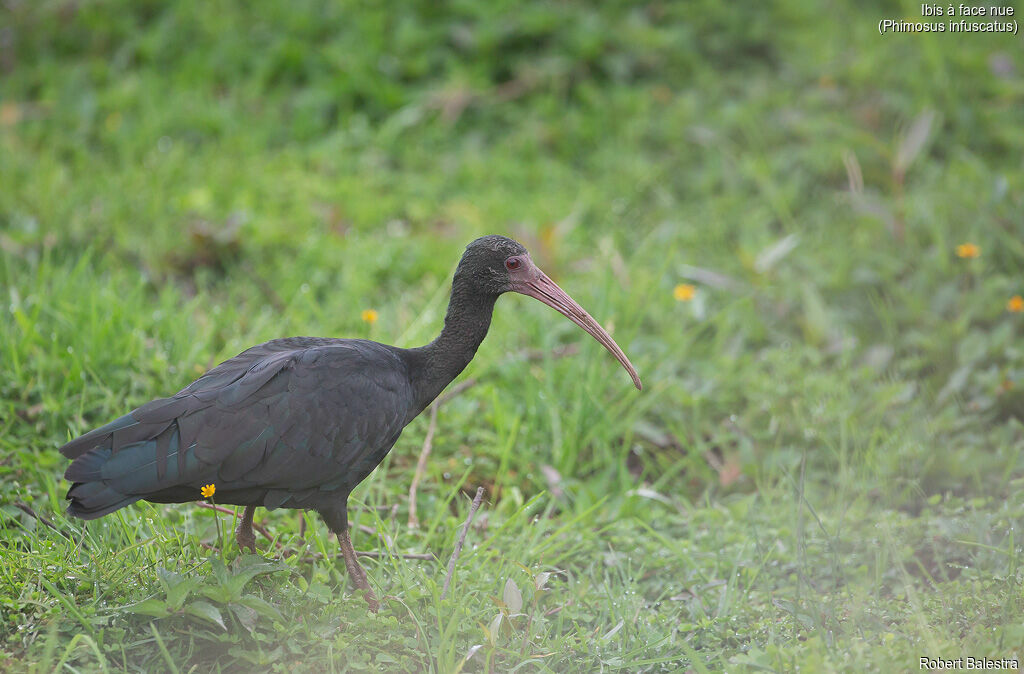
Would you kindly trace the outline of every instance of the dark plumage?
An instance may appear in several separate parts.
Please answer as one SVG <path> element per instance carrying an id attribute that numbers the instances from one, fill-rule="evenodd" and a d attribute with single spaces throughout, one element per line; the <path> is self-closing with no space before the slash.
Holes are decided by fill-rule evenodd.
<path id="1" fill-rule="evenodd" d="M 406 426 L 466 367 L 488 330 L 495 301 L 504 292 L 515 291 L 537 297 L 582 326 L 618 357 L 640 387 L 635 370 L 609 336 L 574 302 L 535 267 L 521 244 L 498 235 L 480 238 L 468 245 L 453 279 L 451 299 L 442 332 L 433 342 L 420 348 L 404 349 L 366 340 L 302 337 L 278 339 L 255 346 L 215 367 L 174 396 L 152 401 L 108 424 L 69 442 L 60 451 L 73 461 L 64 475 L 70 481 L 68 513 L 84 519 L 95 519 L 141 499 L 169 504 L 197 500 L 203 485 L 215 484 L 217 503 L 247 506 L 238 531 L 239 546 L 255 547 L 250 523 L 255 506 L 315 509 L 339 537 L 348 569 L 373 609 L 377 602 L 352 549 L 348 534 L 346 501 L 351 491 L 380 463 Z"/>
<path id="2" fill-rule="evenodd" d="M 115 421 L 69 443 L 60 451 L 74 460 L 64 476 L 74 483 L 68 493 L 70 514 L 91 520 L 140 499 L 169 503 L 195 500 L 202 485 L 215 483 L 217 502 L 268 507 L 318 507 L 325 497 L 332 503 L 347 493 L 379 463 L 414 414 L 415 398 L 406 361 L 399 354 L 399 350 L 369 341 L 300 337 L 274 340 L 254 347 L 221 364 L 171 398 L 154 400 Z"/>

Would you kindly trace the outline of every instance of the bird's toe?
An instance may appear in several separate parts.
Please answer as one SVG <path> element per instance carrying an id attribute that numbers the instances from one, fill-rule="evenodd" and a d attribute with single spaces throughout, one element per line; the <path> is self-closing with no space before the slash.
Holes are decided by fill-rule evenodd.
<path id="1" fill-rule="evenodd" d="M 381 604 L 372 589 L 367 588 L 363 592 L 363 597 L 368 605 L 368 610 L 373 613 L 377 613 Z"/>
<path id="2" fill-rule="evenodd" d="M 238 532 L 236 535 L 236 539 L 239 549 L 243 550 L 247 549 L 254 553 L 256 552 L 255 537 L 252 532 Z"/>

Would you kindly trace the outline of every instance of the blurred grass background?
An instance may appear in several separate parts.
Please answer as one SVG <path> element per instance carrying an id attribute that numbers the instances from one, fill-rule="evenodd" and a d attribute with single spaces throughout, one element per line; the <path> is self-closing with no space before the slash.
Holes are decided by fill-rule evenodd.
<path id="1" fill-rule="evenodd" d="M 737 6 L 711 2 L 296 2 L 4 0 L 0 6 L 0 664 L 14 671 L 886 671 L 918 669 L 918 657 L 1024 656 L 1022 573 L 1024 354 L 1016 295 L 1024 294 L 1024 64 L 1018 37 L 1002 34 L 877 34 L 880 18 L 920 19 L 918 4 L 784 2 Z M 642 373 L 643 394 L 597 345 L 545 307 L 518 296 L 500 300 L 490 335 L 464 376 L 480 383 L 441 408 L 432 459 L 419 492 L 420 529 L 406 527 L 407 493 L 427 422 L 414 421 L 384 464 L 352 495 L 356 546 L 382 555 L 364 562 L 379 593 L 392 597 L 379 616 L 367 616 L 320 521 L 290 512 L 259 513 L 277 543 L 259 540 L 266 560 L 240 555 L 227 537 L 233 518 L 190 506 L 139 505 L 84 526 L 63 516 L 62 442 L 152 398 L 176 391 L 215 363 L 266 339 L 290 335 L 363 336 L 408 347 L 426 343 L 440 328 L 453 267 L 468 240 L 490 232 L 510 235 L 613 333 Z M 477 484 L 488 489 L 447 600 L 439 599 L 444 569 Z M 399 553 L 429 551 L 442 563 L 401 559 Z M 571 358 L 544 355 L 579 344 Z"/>

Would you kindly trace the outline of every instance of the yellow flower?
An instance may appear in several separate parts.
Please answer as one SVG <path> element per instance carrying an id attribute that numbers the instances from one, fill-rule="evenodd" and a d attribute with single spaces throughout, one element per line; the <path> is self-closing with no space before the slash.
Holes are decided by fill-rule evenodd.
<path id="1" fill-rule="evenodd" d="M 693 299 L 696 294 L 696 286 L 689 284 L 677 284 L 673 290 L 673 297 L 678 301 L 688 301 Z"/>
<path id="2" fill-rule="evenodd" d="M 961 258 L 977 258 L 980 254 L 980 248 L 977 244 L 966 242 L 956 246 L 956 255 Z"/>
<path id="3" fill-rule="evenodd" d="M 1024 312 L 1024 298 L 1020 295 L 1015 295 L 1008 300 L 1007 305 L 1007 310 L 1016 313 Z"/>
<path id="4" fill-rule="evenodd" d="M 216 490 L 215 484 L 209 484 L 201 487 L 201 493 L 204 498 L 209 498 L 213 496 Z"/>
<path id="5" fill-rule="evenodd" d="M 361 317 L 363 321 L 371 325 L 377 321 L 378 317 L 378 311 L 371 309 L 367 309 L 362 312 Z"/>

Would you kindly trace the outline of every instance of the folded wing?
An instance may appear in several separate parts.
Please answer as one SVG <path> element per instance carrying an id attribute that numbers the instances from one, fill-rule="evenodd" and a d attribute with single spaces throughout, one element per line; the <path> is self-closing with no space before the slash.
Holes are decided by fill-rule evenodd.
<path id="1" fill-rule="evenodd" d="M 269 341 L 226 361 L 172 397 L 155 400 L 114 421 L 68 443 L 60 451 L 74 460 L 64 476 L 73 483 L 68 493 L 70 514 L 91 520 L 141 499 L 165 502 L 196 500 L 203 484 L 215 483 L 217 502 L 274 506 L 315 499 L 318 493 L 342 490 L 342 498 L 381 461 L 400 433 L 413 397 L 404 363 L 390 348 L 364 340 L 290 339 Z"/>

